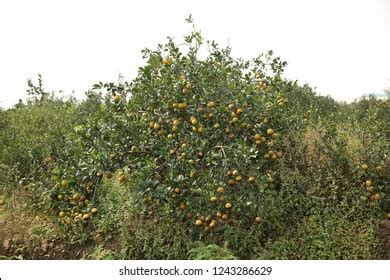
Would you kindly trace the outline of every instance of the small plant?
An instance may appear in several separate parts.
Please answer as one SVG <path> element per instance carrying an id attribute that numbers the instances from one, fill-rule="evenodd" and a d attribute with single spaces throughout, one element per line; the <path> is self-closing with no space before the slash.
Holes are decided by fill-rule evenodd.
<path id="1" fill-rule="evenodd" d="M 116 260 L 115 253 L 110 250 L 106 249 L 101 245 L 99 245 L 95 247 L 94 248 L 90 254 L 88 255 L 88 259 L 97 260 Z"/>
<path id="2" fill-rule="evenodd" d="M 235 260 L 237 259 L 229 249 L 225 247 L 221 247 L 215 244 L 211 244 L 207 245 L 201 242 L 197 242 L 193 248 L 189 250 L 188 255 L 190 260 Z"/>

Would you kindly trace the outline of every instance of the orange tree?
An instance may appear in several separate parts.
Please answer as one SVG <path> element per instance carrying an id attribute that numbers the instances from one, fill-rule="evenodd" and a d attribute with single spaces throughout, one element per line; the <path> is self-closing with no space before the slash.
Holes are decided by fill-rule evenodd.
<path id="1" fill-rule="evenodd" d="M 131 176 L 140 195 L 138 201 L 146 215 L 154 218 L 169 215 L 186 222 L 201 230 L 216 230 L 230 224 L 246 227 L 261 223 L 266 215 L 262 199 L 267 190 L 278 189 L 279 185 L 275 162 L 283 156 L 279 141 L 291 120 L 284 112 L 288 102 L 283 91 L 285 84 L 282 74 L 286 63 L 274 57 L 271 51 L 250 61 L 231 58 L 229 48 L 221 49 L 213 42 L 207 42 L 209 53 L 205 59 L 199 59 L 199 54 L 204 41 L 199 32 L 194 31 L 184 39 L 188 51 L 184 54 L 170 37 L 166 45 L 159 45 L 156 51 L 146 49 L 142 52 L 147 60 L 146 66 L 140 68 L 138 77 L 134 81 L 131 88 L 131 97 L 127 105 L 132 122 L 141 123 L 140 130 L 132 131 L 131 135 L 137 138 L 132 149 L 138 166 L 133 163 L 129 170 L 137 175 Z"/>
<path id="2" fill-rule="evenodd" d="M 290 88 L 282 76 L 286 63 L 275 57 L 271 51 L 250 61 L 231 58 L 230 48 L 221 49 L 216 43 L 207 41 L 208 55 L 203 59 L 199 58 L 203 50 L 204 40 L 199 32 L 195 31 L 185 38 L 185 43 L 178 46 L 170 37 L 165 45 L 159 45 L 157 50 L 142 50 L 147 64 L 140 68 L 138 76 L 132 83 L 98 83 L 89 93 L 89 98 L 82 106 L 87 110 L 95 107 L 95 113 L 68 134 L 69 159 L 67 164 L 52 167 L 53 193 L 52 206 L 65 224 L 85 224 L 96 215 L 95 194 L 103 177 L 111 178 L 116 172 L 116 180 L 132 188 L 136 207 L 145 217 L 155 220 L 170 218 L 186 223 L 197 232 L 223 230 L 231 225 L 244 229 L 261 224 L 268 220 L 267 203 L 275 203 L 266 195 L 273 194 L 282 188 L 276 164 L 284 152 L 280 139 L 291 126 L 303 123 L 302 116 L 288 113 Z"/>

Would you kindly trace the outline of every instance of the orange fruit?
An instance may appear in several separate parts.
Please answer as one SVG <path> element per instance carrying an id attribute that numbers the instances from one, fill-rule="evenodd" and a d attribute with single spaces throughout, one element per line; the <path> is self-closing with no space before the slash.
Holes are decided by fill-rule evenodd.
<path id="1" fill-rule="evenodd" d="M 184 110 L 188 107 L 187 103 L 183 102 L 184 103 L 179 103 L 178 106 L 179 109 Z"/>
<path id="2" fill-rule="evenodd" d="M 224 192 L 224 188 L 221 186 L 217 188 L 217 192 L 219 193 L 223 193 Z"/>
<path id="3" fill-rule="evenodd" d="M 191 124 L 195 126 L 198 124 L 197 120 L 195 119 L 197 118 L 191 118 Z"/>
<path id="4" fill-rule="evenodd" d="M 117 94 L 114 96 L 114 99 L 115 103 L 119 103 L 121 100 L 121 95 Z"/>
<path id="5" fill-rule="evenodd" d="M 62 187 L 67 188 L 69 184 L 68 180 L 64 179 L 63 181 L 62 179 L 61 185 Z"/>
<path id="6" fill-rule="evenodd" d="M 122 182 L 126 181 L 126 175 L 122 175 L 120 176 L 119 176 L 118 180 L 120 183 L 124 183 Z"/>
<path id="7" fill-rule="evenodd" d="M 170 58 L 166 57 L 167 58 L 163 58 L 163 63 L 166 67 L 167 66 L 171 65 L 172 61 Z"/>
<path id="8" fill-rule="evenodd" d="M 268 128 L 266 133 L 269 135 L 270 135 L 274 134 L 274 130 L 270 128 L 269 129 Z"/>
<path id="9" fill-rule="evenodd" d="M 90 216 L 89 214 L 85 214 L 82 216 L 83 220 L 87 220 L 91 217 Z"/>
<path id="10" fill-rule="evenodd" d="M 230 180 L 229 179 L 227 183 L 229 186 L 233 186 L 235 183 L 235 181 L 231 179 Z"/>

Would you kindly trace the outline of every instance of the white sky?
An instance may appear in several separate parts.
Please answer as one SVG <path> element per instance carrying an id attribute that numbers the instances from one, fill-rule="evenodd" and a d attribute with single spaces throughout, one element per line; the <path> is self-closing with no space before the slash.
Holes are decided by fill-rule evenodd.
<path id="1" fill-rule="evenodd" d="M 286 70 L 286 77 L 308 83 L 324 96 L 328 94 L 339 100 L 351 101 L 365 93 L 381 93 L 390 83 L 390 0 L 328 0 L 322 1 L 288 0 L 192 1 L 181 0 L 147 1 L 130 0 L 88 1 L 0 0 L 0 106 L 7 108 L 16 103 L 19 98 L 26 98 L 27 78 L 37 79 L 37 73 L 42 73 L 45 89 L 69 93 L 74 89 L 76 97 L 83 97 L 85 91 L 95 82 L 116 81 L 120 72 L 129 80 L 135 77 L 138 67 L 143 64 L 140 51 L 145 47 L 154 48 L 159 43 L 165 43 L 166 36 L 174 36 L 179 42 L 190 30 L 190 26 L 184 20 L 190 13 L 204 37 L 215 40 L 225 47 L 229 41 L 235 57 L 251 58 L 270 49 L 289 63 Z"/>

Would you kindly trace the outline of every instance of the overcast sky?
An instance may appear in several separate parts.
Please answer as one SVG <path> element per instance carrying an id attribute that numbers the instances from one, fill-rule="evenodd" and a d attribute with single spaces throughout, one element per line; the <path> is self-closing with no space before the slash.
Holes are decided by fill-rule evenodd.
<path id="1" fill-rule="evenodd" d="M 288 62 L 286 77 L 308 83 L 323 95 L 330 95 L 336 99 L 350 101 L 366 93 L 380 93 L 390 85 L 390 0 L 333 0 L 317 1 L 309 0 L 205 1 L 170 0 L 158 1 L 119 1 L 115 0 L 103 1 L 68 0 L 64 1 L 0 0 L 0 107 L 11 107 L 19 98 L 26 99 L 27 78 L 36 79 L 38 73 L 42 74 L 45 88 L 51 91 L 63 90 L 66 94 L 74 90 L 77 97 L 83 97 L 85 91 L 94 83 L 100 81 L 116 81 L 120 72 L 128 80 L 133 78 L 142 62 L 140 50 L 146 47 L 153 48 L 159 43 L 164 43 L 166 36 L 172 36 L 179 41 L 190 31 L 190 26 L 184 22 L 190 13 L 205 38 L 217 40 L 223 47 L 230 43 L 234 57 L 250 58 L 270 49 Z"/>

